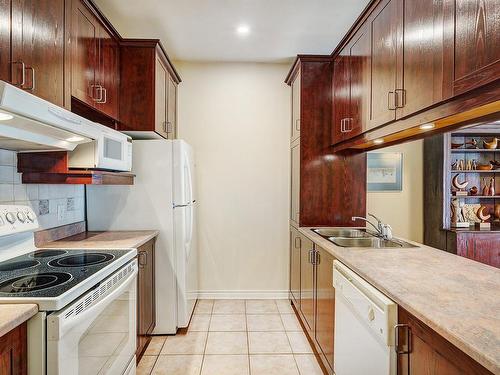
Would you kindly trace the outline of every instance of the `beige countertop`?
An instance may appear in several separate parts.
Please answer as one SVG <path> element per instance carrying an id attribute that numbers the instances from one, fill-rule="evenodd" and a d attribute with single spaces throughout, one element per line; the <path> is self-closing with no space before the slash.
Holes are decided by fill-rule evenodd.
<path id="1" fill-rule="evenodd" d="M 136 248 L 142 245 L 158 235 L 159 232 L 155 230 L 147 230 L 143 231 L 123 231 L 85 232 L 55 241 L 46 243 L 41 247 L 46 248 L 57 248 L 102 249 L 111 249 L 132 248 Z"/>
<path id="2" fill-rule="evenodd" d="M 300 228 L 300 232 L 330 253 L 406 310 L 495 374 L 500 374 L 500 269 L 477 262 L 423 245 L 408 240 L 420 248 L 392 249 L 343 248 L 335 245 L 307 228 Z"/>
<path id="3" fill-rule="evenodd" d="M 0 304 L 0 337 L 6 334 L 10 331 L 26 321 L 36 314 L 38 312 L 38 308 L 36 304 Z"/>

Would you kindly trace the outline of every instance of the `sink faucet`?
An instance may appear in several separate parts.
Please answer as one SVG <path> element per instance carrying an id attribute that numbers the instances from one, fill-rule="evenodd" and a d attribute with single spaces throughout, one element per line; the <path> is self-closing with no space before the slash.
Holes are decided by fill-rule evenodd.
<path id="1" fill-rule="evenodd" d="M 364 217 L 355 216 L 351 218 L 353 222 L 354 221 L 358 220 L 362 220 L 374 227 L 377 232 L 383 239 L 388 240 L 392 240 L 393 236 L 392 233 L 392 229 L 390 225 L 388 224 L 383 223 L 379 218 L 374 215 L 370 213 L 367 214 L 372 217 L 377 221 L 377 225 L 373 224 L 370 220 Z"/>

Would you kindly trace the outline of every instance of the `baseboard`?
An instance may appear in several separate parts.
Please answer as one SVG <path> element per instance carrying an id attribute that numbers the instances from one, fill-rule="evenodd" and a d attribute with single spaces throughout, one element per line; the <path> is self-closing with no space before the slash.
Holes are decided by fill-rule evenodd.
<path id="1" fill-rule="evenodd" d="M 199 291 L 198 298 L 201 299 L 288 299 L 289 295 L 288 290 L 242 290 L 240 291 Z"/>

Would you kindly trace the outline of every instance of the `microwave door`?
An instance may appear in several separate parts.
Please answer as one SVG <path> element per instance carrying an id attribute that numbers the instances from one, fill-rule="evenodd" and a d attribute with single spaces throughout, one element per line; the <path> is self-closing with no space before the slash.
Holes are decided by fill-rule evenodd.
<path id="1" fill-rule="evenodd" d="M 53 375 L 76 375 L 105 373 L 111 375 L 122 375 L 129 365 L 134 356 L 136 348 L 136 319 L 137 299 L 136 295 L 137 269 L 137 261 L 134 260 L 109 278 L 100 283 L 96 289 L 92 290 L 76 300 L 69 306 L 60 311 L 50 314 L 47 318 L 47 373 Z"/>

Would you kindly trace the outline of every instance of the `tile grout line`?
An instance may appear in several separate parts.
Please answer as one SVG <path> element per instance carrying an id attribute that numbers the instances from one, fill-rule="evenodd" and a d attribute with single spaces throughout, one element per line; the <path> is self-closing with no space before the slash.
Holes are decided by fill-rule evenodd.
<path id="1" fill-rule="evenodd" d="M 210 330 L 211 323 L 213 315 L 214 306 L 215 304 L 215 300 L 214 302 L 213 300 L 211 309 L 210 314 L 209 322 L 206 334 L 206 339 L 204 347 L 203 355 L 202 356 L 202 360 L 199 373 L 200 375 L 202 374 L 204 363 L 205 365 L 206 352 Z"/>
<path id="2" fill-rule="evenodd" d="M 301 375 L 300 369 L 299 369 L 295 354 L 289 337 L 287 332 L 285 328 L 285 333 L 289 344 L 290 346 L 291 351 L 294 363 L 295 363 L 296 369 L 298 374 Z M 284 327 L 283 318 L 282 320 L 282 315 L 280 312 L 280 318 L 282 322 L 282 323 Z"/>

